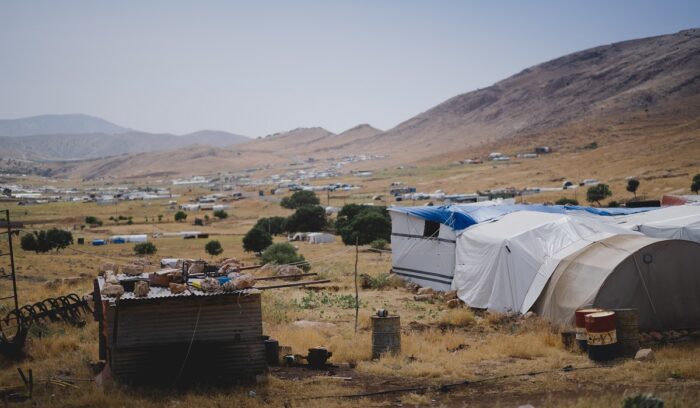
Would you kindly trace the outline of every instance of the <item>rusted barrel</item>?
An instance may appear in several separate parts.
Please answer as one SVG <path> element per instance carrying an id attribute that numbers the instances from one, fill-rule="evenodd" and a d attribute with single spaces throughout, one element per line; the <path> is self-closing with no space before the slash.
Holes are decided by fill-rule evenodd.
<path id="1" fill-rule="evenodd" d="M 371 320 L 372 326 L 372 358 L 375 359 L 386 353 L 397 354 L 401 351 L 401 329 L 399 316 L 398 315 L 384 317 L 372 316 Z"/>
<path id="2" fill-rule="evenodd" d="M 589 358 L 594 361 L 608 361 L 618 357 L 618 345 L 617 341 L 615 311 L 601 311 L 585 315 L 585 320 L 587 335 L 587 346 Z"/>
<path id="3" fill-rule="evenodd" d="M 619 345 L 619 351 L 621 356 L 628 357 L 634 357 L 639 349 L 639 333 L 638 314 L 636 309 L 615 309 L 616 319 L 616 323 L 617 341 Z"/>
<path id="4" fill-rule="evenodd" d="M 580 350 L 584 352 L 587 351 L 587 334 L 586 329 L 585 316 L 592 313 L 599 312 L 603 311 L 603 309 L 597 308 L 583 308 L 575 311 L 575 318 L 576 340 Z"/>

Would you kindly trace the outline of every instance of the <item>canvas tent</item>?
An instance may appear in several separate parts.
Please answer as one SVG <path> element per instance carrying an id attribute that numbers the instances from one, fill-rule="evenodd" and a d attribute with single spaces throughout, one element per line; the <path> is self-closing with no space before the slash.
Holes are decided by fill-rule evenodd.
<path id="1" fill-rule="evenodd" d="M 665 207 L 652 211 L 616 217 L 611 217 L 610 222 L 618 226 L 640 232 L 644 235 L 657 238 L 676 239 L 681 239 L 700 242 L 700 205 L 685 205 Z"/>
<path id="2" fill-rule="evenodd" d="M 307 239 L 309 243 L 313 244 L 317 244 L 330 243 L 335 242 L 335 237 L 333 234 L 320 232 L 307 233 Z"/>
<path id="3" fill-rule="evenodd" d="M 576 307 L 591 306 L 606 308 L 634 308 L 638 310 L 640 329 L 644 331 L 695 328 L 700 327 L 700 272 L 697 267 L 700 263 L 700 244 L 682 240 L 663 240 L 640 236 L 616 235 L 589 245 L 565 257 L 559 262 L 546 286 L 531 309 L 554 323 L 571 324 Z"/>
<path id="4" fill-rule="evenodd" d="M 137 234 L 135 235 L 116 235 L 109 237 L 109 241 L 113 243 L 138 243 L 147 242 L 148 239 L 147 234 Z"/>
<path id="5" fill-rule="evenodd" d="M 452 289 L 457 290 L 459 298 L 472 307 L 503 311 L 520 311 L 533 284 L 535 291 L 541 291 L 547 279 L 562 257 L 593 242 L 619 234 L 637 234 L 599 221 L 570 215 L 529 211 L 521 211 L 507 214 L 495 221 L 478 224 L 467 229 L 457 237 L 455 268 Z"/>
<path id="6" fill-rule="evenodd" d="M 460 232 L 474 225 L 494 220 L 515 212 L 526 211 L 555 214 L 567 214 L 582 213 L 594 215 L 611 216 L 648 211 L 648 209 L 603 209 L 574 206 L 514 205 L 512 200 L 494 200 L 475 203 L 443 206 L 395 207 L 388 208 L 392 221 L 391 243 L 392 247 L 392 271 L 398 275 L 417 284 L 442 291 L 451 290 L 455 268 L 455 263 L 457 236 Z"/>

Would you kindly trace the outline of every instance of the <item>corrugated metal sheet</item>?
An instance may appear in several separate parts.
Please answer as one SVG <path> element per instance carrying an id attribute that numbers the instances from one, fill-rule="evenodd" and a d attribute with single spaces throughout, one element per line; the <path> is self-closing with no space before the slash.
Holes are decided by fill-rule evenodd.
<path id="1" fill-rule="evenodd" d="M 105 301 L 105 328 L 110 367 L 115 378 L 123 382 L 172 384 L 177 381 L 236 381 L 251 378 L 265 371 L 264 345 L 262 333 L 261 297 L 259 291 L 243 291 L 238 293 L 201 296 L 174 296 L 132 300 Z"/>

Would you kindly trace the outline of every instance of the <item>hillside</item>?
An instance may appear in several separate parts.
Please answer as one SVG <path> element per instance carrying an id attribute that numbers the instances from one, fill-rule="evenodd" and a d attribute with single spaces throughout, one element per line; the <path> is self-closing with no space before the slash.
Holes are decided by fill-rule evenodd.
<path id="1" fill-rule="evenodd" d="M 318 159 L 368 153 L 388 155 L 387 160 L 364 163 L 363 168 L 381 168 L 401 164 L 438 165 L 461 159 L 486 155 L 492 148 L 511 154 L 530 150 L 537 145 L 549 145 L 562 154 L 575 153 L 583 146 L 592 142 L 608 150 L 605 155 L 646 157 L 659 149 L 666 140 L 690 141 L 692 147 L 700 138 L 700 30 L 694 29 L 674 34 L 622 42 L 581 51 L 534 66 L 489 87 L 456 96 L 382 133 L 364 125 L 336 135 L 321 128 L 305 128 L 269 136 L 215 151 L 216 160 L 202 158 L 211 152 L 203 148 L 134 156 L 110 166 L 110 175 L 117 176 L 156 173 L 165 169 L 174 174 L 213 173 L 221 169 L 236 170 L 252 167 L 280 165 L 309 157 Z M 93 177 L 102 164 L 99 160 L 55 168 L 62 176 Z M 638 173 L 660 170 L 664 164 L 640 160 L 619 171 Z M 689 156 L 694 149 L 680 149 L 674 160 L 692 166 L 694 158 Z M 621 146 L 635 146 L 637 152 L 618 150 Z"/>
<path id="2" fill-rule="evenodd" d="M 117 134 L 129 132 L 130 129 L 122 127 L 97 117 L 81 114 L 68 114 L 58 115 L 43 115 L 14 119 L 0 119 L 0 136 L 7 136 L 11 137 L 35 135 L 64 134 L 101 133 L 106 134 Z"/>

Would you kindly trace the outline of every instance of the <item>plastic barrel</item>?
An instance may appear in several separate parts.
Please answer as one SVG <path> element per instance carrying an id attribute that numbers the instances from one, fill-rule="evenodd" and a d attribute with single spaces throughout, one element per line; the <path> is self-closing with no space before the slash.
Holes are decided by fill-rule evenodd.
<path id="1" fill-rule="evenodd" d="M 639 349 L 640 338 L 639 335 L 639 329 L 637 309 L 615 309 L 616 316 L 617 338 L 620 355 L 626 357 L 634 357 Z"/>
<path id="2" fill-rule="evenodd" d="M 587 334 L 586 329 L 585 316 L 592 313 L 599 312 L 603 311 L 603 309 L 597 308 L 584 308 L 576 310 L 575 315 L 576 341 L 581 351 L 587 351 Z"/>
<path id="3" fill-rule="evenodd" d="M 600 362 L 612 360 L 618 356 L 618 348 L 616 328 L 616 320 L 614 311 L 603 311 L 585 315 L 585 319 L 587 334 L 587 343 L 588 355 L 591 360 Z"/>
<path id="4" fill-rule="evenodd" d="M 372 358 L 377 359 L 383 354 L 387 353 L 392 354 L 396 354 L 400 353 L 401 347 L 401 329 L 399 316 L 388 316 L 386 317 L 372 316 L 371 320 L 372 326 Z"/>

